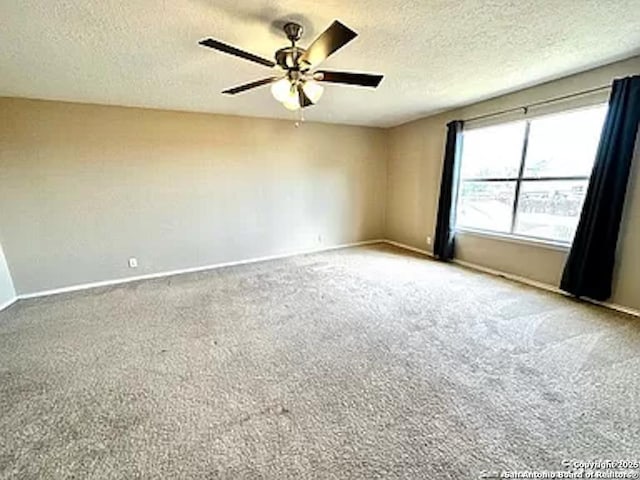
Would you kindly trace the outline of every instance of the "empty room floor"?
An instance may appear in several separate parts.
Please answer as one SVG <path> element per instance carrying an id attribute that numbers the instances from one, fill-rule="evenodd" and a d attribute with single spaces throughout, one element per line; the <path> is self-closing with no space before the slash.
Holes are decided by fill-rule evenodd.
<path id="1" fill-rule="evenodd" d="M 383 244 L 295 257 L 19 302 L 0 314 L 0 478 L 297 478 L 478 478 L 485 470 L 563 470 L 563 460 L 635 460 L 640 449 L 640 320 L 452 265 L 442 264 Z"/>

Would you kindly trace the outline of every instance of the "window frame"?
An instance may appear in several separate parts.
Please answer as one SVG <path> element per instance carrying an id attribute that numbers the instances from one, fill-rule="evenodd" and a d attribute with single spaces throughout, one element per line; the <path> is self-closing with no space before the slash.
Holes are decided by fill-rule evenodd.
<path id="1" fill-rule="evenodd" d="M 572 108 L 553 113 L 520 120 L 525 122 L 525 130 L 517 176 L 509 177 L 487 177 L 457 178 L 456 212 L 459 206 L 461 185 L 467 183 L 515 182 L 514 200 L 512 205 L 510 226 L 508 231 L 491 230 L 478 227 L 459 225 L 456 214 L 456 223 L 454 228 L 455 232 L 468 232 L 476 234 L 524 243 L 553 247 L 565 250 L 570 248 L 572 241 L 567 241 L 517 233 L 516 228 L 522 183 L 534 181 L 589 181 L 591 175 L 539 176 L 524 176 L 531 126 L 532 121 L 538 118 L 607 106 L 606 102 L 599 102 L 594 104 L 577 108 Z M 484 128 L 517 122 L 517 119 L 493 124 Z M 463 134 L 462 147 L 459 154 L 461 158 L 464 147 L 464 132 Z"/>

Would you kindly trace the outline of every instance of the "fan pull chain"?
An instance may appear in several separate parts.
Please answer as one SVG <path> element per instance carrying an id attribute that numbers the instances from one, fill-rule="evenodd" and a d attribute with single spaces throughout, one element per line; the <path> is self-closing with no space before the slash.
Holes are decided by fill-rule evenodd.
<path id="1" fill-rule="evenodd" d="M 301 108 L 297 110 L 298 114 L 298 119 L 294 124 L 295 128 L 299 128 L 304 122 L 305 121 L 304 114 L 304 110 L 305 109 Z"/>

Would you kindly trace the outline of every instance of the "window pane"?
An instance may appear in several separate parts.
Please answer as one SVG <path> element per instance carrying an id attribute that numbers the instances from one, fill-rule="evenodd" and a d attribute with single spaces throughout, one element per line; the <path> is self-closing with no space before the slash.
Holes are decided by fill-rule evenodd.
<path id="1" fill-rule="evenodd" d="M 605 105 L 597 107 L 535 119 L 531 121 L 525 166 L 524 177 L 575 176 L 590 176 L 607 108 Z"/>
<path id="2" fill-rule="evenodd" d="M 572 241 L 579 218 L 587 189 L 588 181 L 525 181 L 521 185 L 515 228 L 516 234 L 568 242 Z"/>
<path id="3" fill-rule="evenodd" d="M 478 182 L 462 181 L 460 186 L 456 225 L 477 228 L 487 230 L 506 232 L 510 232 L 513 205 L 515 194 L 516 181 L 498 182 Z"/>
<path id="4" fill-rule="evenodd" d="M 463 134 L 461 162 L 461 178 L 510 178 L 517 177 L 521 160 L 524 138 L 525 122 L 516 122 L 506 124 L 466 131 Z"/>

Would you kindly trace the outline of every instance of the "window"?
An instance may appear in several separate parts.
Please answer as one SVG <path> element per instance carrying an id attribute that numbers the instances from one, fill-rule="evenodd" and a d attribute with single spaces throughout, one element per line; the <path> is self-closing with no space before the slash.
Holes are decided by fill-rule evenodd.
<path id="1" fill-rule="evenodd" d="M 465 228 L 564 243 L 571 243 L 578 222 L 607 109 L 606 105 L 594 107 L 483 128 L 464 131 L 463 136 L 456 227 Z"/>

